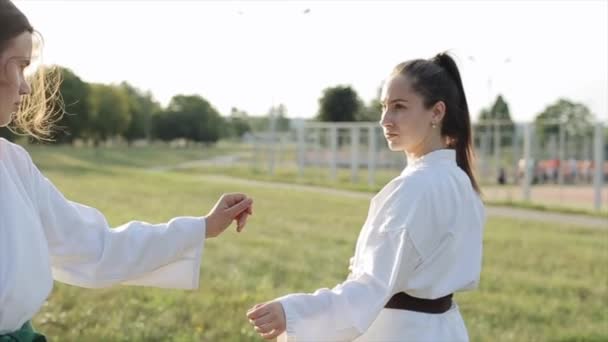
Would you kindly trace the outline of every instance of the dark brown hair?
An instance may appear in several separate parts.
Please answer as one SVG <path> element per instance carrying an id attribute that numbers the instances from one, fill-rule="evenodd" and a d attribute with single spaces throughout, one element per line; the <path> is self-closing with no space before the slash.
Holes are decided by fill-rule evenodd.
<path id="1" fill-rule="evenodd" d="M 441 136 L 449 139 L 449 146 L 456 151 L 457 164 L 468 176 L 474 189 L 480 194 L 480 190 L 473 171 L 474 156 L 471 124 L 468 106 L 462 82 L 458 68 L 452 57 L 446 53 L 441 53 L 430 59 L 416 59 L 401 63 L 394 68 L 392 75 L 402 75 L 408 78 L 413 90 L 423 98 L 425 108 L 430 108 L 441 100 L 446 105 L 446 112 L 441 124 Z"/>

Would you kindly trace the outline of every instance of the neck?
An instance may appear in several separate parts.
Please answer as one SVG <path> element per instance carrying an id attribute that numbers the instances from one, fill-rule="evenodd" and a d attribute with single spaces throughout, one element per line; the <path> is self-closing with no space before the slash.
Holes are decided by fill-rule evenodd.
<path id="1" fill-rule="evenodd" d="M 408 159 L 408 160 L 412 160 L 417 159 L 431 152 L 442 149 L 445 149 L 447 146 L 441 137 L 438 136 L 433 138 L 428 141 L 423 141 L 420 145 L 413 149 L 404 151 Z"/>

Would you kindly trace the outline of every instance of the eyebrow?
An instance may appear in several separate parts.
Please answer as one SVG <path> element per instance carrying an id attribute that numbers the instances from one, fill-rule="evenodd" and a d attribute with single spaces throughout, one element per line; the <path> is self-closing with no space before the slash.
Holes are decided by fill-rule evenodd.
<path id="1" fill-rule="evenodd" d="M 11 60 L 15 60 L 20 62 L 24 62 L 29 66 L 31 63 L 31 58 L 30 58 L 23 56 L 15 56 L 8 59 Z"/>
<path id="2" fill-rule="evenodd" d="M 397 102 L 409 102 L 405 99 L 398 98 L 396 99 L 391 100 L 388 104 L 391 104 Z M 382 101 L 382 103 L 387 103 L 384 101 Z"/>

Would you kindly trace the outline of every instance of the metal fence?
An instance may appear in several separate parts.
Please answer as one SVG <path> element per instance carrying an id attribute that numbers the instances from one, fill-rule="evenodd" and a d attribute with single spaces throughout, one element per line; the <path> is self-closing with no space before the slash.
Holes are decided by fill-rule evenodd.
<path id="1" fill-rule="evenodd" d="M 603 185 L 608 179 L 608 163 L 605 158 L 608 148 L 604 123 L 599 122 L 586 130 L 573 130 L 564 123 L 548 122 L 538 123 L 517 123 L 494 121 L 486 121 L 473 124 L 473 139 L 476 155 L 476 170 L 486 199 L 497 202 L 520 201 L 552 206 L 562 206 L 586 209 L 607 210 L 608 192 Z M 287 169 L 293 170 L 296 177 L 305 177 L 313 171 L 331 181 L 344 181 L 377 187 L 397 175 L 406 164 L 404 153 L 389 151 L 380 126 L 375 123 L 348 122 L 339 123 L 311 122 L 302 123 L 288 132 L 269 132 L 250 135 L 247 140 L 252 146 L 251 167 L 273 173 Z"/>

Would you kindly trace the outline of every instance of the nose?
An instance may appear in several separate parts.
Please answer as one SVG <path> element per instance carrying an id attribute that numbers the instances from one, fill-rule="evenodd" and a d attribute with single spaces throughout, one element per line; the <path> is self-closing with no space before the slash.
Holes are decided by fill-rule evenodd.
<path id="1" fill-rule="evenodd" d="M 379 122 L 379 124 L 383 127 L 392 127 L 393 125 L 393 124 L 386 110 L 385 109 L 382 113 L 381 119 Z"/>
<path id="2" fill-rule="evenodd" d="M 19 95 L 27 95 L 31 94 L 31 87 L 28 82 L 24 79 L 22 79 L 19 89 Z"/>

